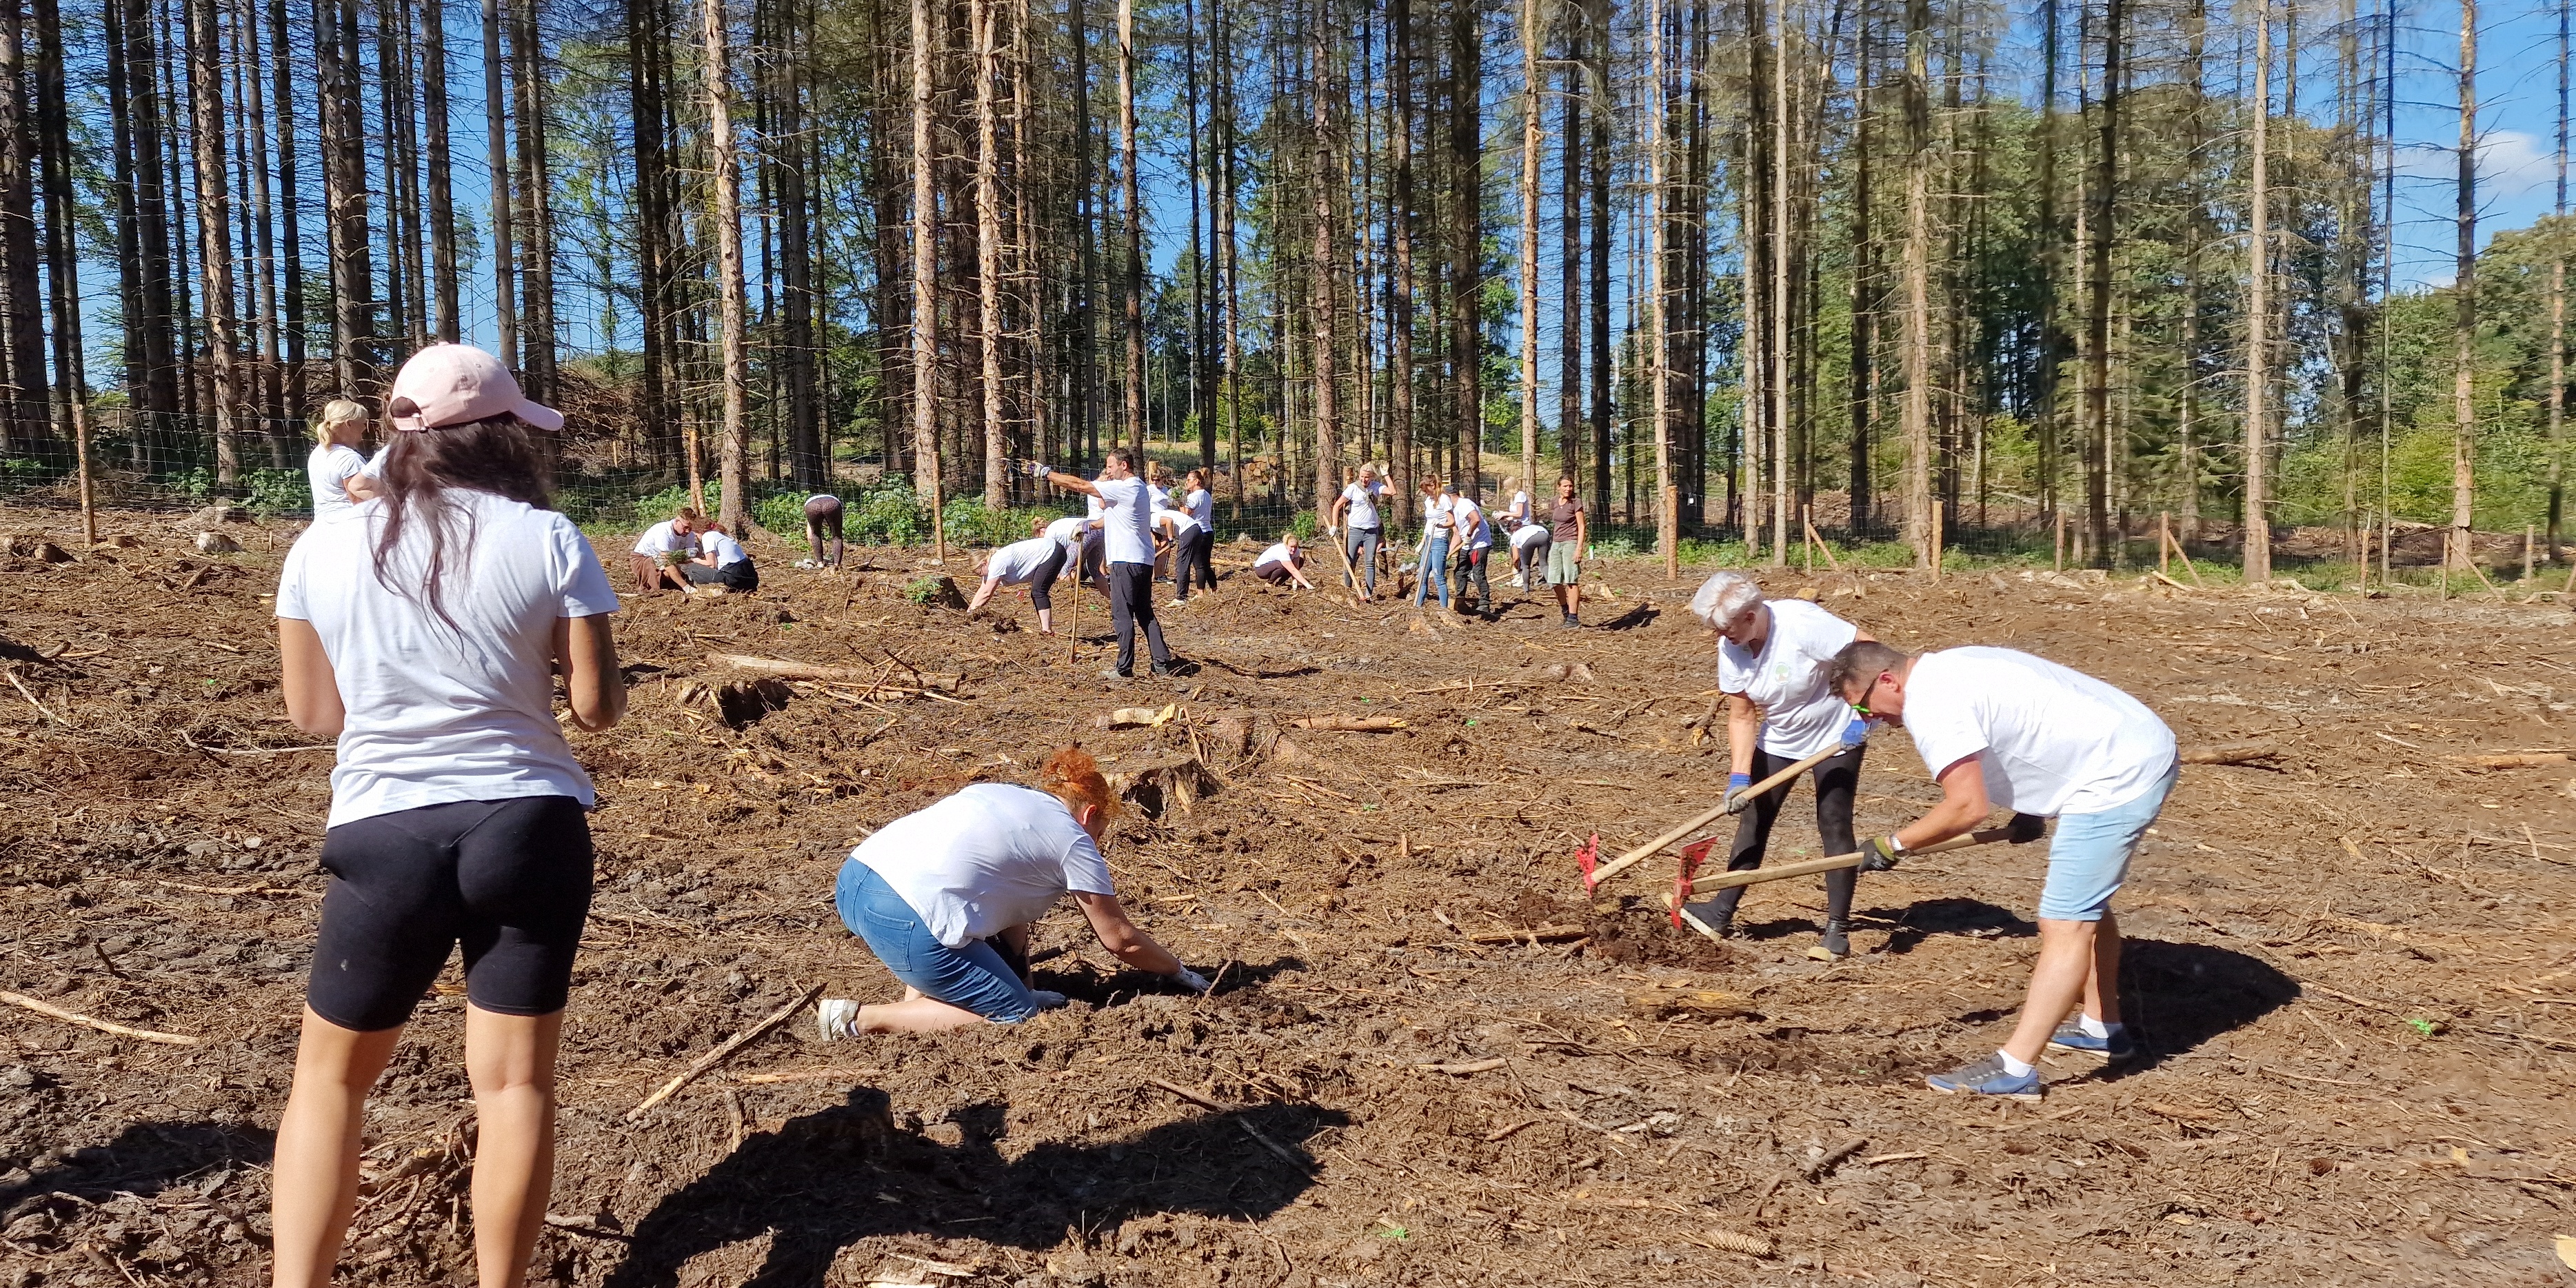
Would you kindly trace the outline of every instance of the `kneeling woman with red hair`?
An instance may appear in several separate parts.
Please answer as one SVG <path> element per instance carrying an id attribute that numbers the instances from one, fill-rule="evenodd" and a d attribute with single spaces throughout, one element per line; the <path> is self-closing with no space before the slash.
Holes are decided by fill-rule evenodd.
<path id="1" fill-rule="evenodd" d="M 1045 791 L 996 783 L 976 784 L 886 826 L 853 851 L 837 879 L 836 904 L 842 920 L 908 988 L 899 1002 L 864 1005 L 843 998 L 818 1003 L 818 1030 L 825 1041 L 871 1033 L 937 1031 L 983 1022 L 1016 1023 L 1066 1001 L 1061 994 L 1031 989 L 992 941 L 998 939 L 1015 959 L 1025 960 L 1029 928 L 1070 892 L 1104 947 L 1127 964 L 1203 993 L 1210 984 L 1133 923 L 1115 895 L 1099 842 L 1119 805 L 1090 754 L 1070 746 L 1049 758 L 1041 770 Z"/>

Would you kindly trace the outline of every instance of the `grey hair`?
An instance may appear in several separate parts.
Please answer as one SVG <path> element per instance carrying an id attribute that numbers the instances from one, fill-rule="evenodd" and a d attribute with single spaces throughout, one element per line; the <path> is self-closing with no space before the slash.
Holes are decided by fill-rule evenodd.
<path id="1" fill-rule="evenodd" d="M 1691 599 L 1690 610 L 1712 629 L 1723 629 L 1726 623 L 1749 607 L 1764 602 L 1763 589 L 1747 574 L 1734 571 L 1720 571 L 1709 576 Z"/>

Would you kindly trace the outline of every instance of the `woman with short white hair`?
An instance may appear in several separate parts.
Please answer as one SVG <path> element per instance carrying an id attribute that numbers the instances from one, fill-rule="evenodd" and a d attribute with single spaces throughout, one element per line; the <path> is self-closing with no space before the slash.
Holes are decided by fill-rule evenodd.
<path id="1" fill-rule="evenodd" d="M 1846 854 L 1855 850 L 1853 810 L 1866 726 L 1827 682 L 1831 658 L 1848 643 L 1872 638 L 1818 605 L 1803 600 L 1767 601 L 1759 584 L 1747 573 L 1723 571 L 1710 575 L 1691 600 L 1691 611 L 1719 635 L 1719 687 L 1729 708 L 1730 775 L 1726 804 L 1741 817 L 1727 865 L 1730 872 L 1758 868 L 1789 784 L 1748 800 L 1743 794 L 1749 786 L 1807 758 L 1839 746 L 1841 750 L 1811 769 L 1823 853 Z M 1825 873 L 1826 915 L 1819 943 L 1808 954 L 1824 961 L 1849 956 L 1848 927 L 1856 873 L 1847 868 Z M 1744 887 L 1727 888 L 1694 912 L 1722 934 L 1729 930 Z"/>

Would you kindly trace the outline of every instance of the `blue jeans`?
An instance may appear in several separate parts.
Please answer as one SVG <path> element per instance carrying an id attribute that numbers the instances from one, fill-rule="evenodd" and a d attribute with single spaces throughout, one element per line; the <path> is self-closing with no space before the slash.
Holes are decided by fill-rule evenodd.
<path id="1" fill-rule="evenodd" d="M 1417 588 L 1414 603 L 1417 607 L 1425 603 L 1426 593 L 1436 587 L 1438 591 L 1440 607 L 1447 608 L 1451 606 L 1450 589 L 1445 575 L 1448 562 L 1449 538 L 1432 538 L 1427 542 L 1418 571 Z"/>
<path id="2" fill-rule="evenodd" d="M 1039 1013 L 1034 995 L 989 943 L 978 939 L 955 949 L 938 942 L 918 913 L 869 866 L 854 858 L 846 861 L 836 883 L 835 903 L 842 920 L 902 982 L 926 996 L 1001 1023 L 1016 1023 Z"/>
<path id="3" fill-rule="evenodd" d="M 2100 921 L 2112 897 L 2124 881 L 2127 868 L 2148 827 L 2154 822 L 2178 777 L 2178 762 L 2156 786 L 2130 802 L 2096 813 L 2060 815 L 2051 843 L 2046 877 L 2036 913 L 2042 920 Z"/>

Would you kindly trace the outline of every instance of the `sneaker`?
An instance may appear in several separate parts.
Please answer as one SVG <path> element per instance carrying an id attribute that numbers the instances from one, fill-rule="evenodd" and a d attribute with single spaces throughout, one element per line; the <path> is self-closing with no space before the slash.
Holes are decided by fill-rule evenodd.
<path id="1" fill-rule="evenodd" d="M 1099 673 L 1100 677 L 1107 680 L 1129 680 L 1133 678 L 1131 672 L 1111 667 Z"/>
<path id="2" fill-rule="evenodd" d="M 817 1036 L 823 1041 L 848 1040 L 859 1036 L 857 1025 L 860 1004 L 854 1000 L 826 998 L 817 1003 Z"/>
<path id="3" fill-rule="evenodd" d="M 1188 601 L 1185 599 L 1177 598 L 1164 606 L 1171 609 L 1179 609 L 1186 608 Z"/>
<path id="4" fill-rule="evenodd" d="M 1172 676 L 1178 674 L 1178 666 L 1172 662 L 1156 662 L 1151 665 L 1150 670 L 1152 675 L 1159 678 Z"/>
<path id="5" fill-rule="evenodd" d="M 1580 627 L 1580 622 L 1574 614 L 1566 614 L 1561 621 L 1561 629 L 1575 629 Z"/>
<path id="6" fill-rule="evenodd" d="M 1508 580 L 1508 587 L 1516 589 L 1526 589 L 1523 574 L 1514 574 Z"/>
<path id="7" fill-rule="evenodd" d="M 2028 1074 L 2016 1078 L 2006 1070 L 1999 1055 L 1991 1055 L 1946 1074 L 1931 1075 L 1925 1080 L 1931 1089 L 1946 1094 L 1965 1094 L 1996 1097 L 2023 1102 L 2039 1102 L 2044 1096 L 2044 1084 L 2035 1068 Z"/>
<path id="8" fill-rule="evenodd" d="M 1824 924 L 1818 943 L 1807 951 L 1808 958 L 1832 963 L 1850 958 L 1852 951 L 1847 938 L 1848 922 L 1828 919 Z"/>
<path id="9" fill-rule="evenodd" d="M 1030 989 L 1034 1004 L 1042 1011 L 1058 1009 L 1068 1005 L 1069 999 L 1066 994 L 1057 991 L 1041 989 Z"/>
<path id="10" fill-rule="evenodd" d="M 2137 1053 L 2136 1041 L 2124 1025 L 2106 1037 L 2097 1037 L 2085 1032 L 2077 1021 L 2070 1020 L 2058 1028 L 2049 1038 L 2048 1048 L 2093 1056 L 2115 1063 L 2133 1058 Z"/>

